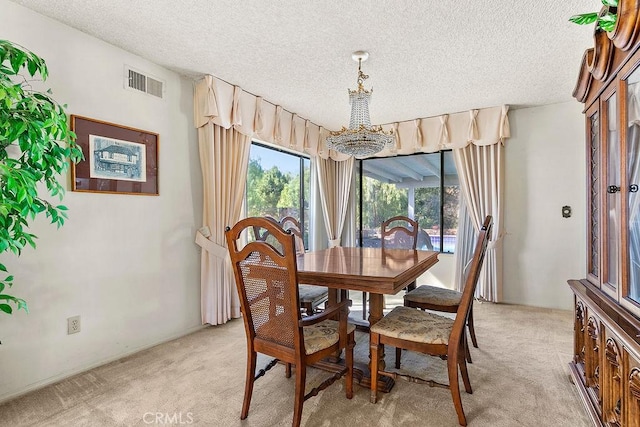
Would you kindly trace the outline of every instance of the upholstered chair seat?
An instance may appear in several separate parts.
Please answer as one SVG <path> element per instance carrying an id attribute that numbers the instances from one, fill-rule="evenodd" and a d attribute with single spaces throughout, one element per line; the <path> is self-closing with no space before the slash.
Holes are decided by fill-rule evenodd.
<path id="1" fill-rule="evenodd" d="M 332 320 L 326 320 L 314 325 L 303 327 L 305 351 L 306 354 L 312 354 L 330 347 L 338 343 L 340 338 L 339 331 L 339 322 Z M 347 326 L 347 334 L 351 334 L 355 329 L 355 325 L 349 323 Z"/>
<path id="2" fill-rule="evenodd" d="M 406 341 L 428 344 L 447 344 L 453 327 L 454 320 L 450 318 L 428 312 L 402 306 L 398 306 L 370 328 L 371 332 Z"/>
<path id="3" fill-rule="evenodd" d="M 463 293 L 453 290 L 432 286 L 422 285 L 404 295 L 404 300 L 419 303 L 428 303 L 441 306 L 455 306 L 459 305 Z"/>

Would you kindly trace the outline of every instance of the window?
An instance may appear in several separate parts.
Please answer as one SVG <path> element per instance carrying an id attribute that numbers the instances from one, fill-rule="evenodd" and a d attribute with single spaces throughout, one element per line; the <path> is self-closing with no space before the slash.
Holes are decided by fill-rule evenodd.
<path id="1" fill-rule="evenodd" d="M 435 250 L 446 253 L 454 253 L 456 244 L 458 221 L 458 213 L 460 192 L 458 178 L 451 151 L 442 151 L 437 153 L 366 159 L 357 162 L 357 173 L 356 196 L 358 201 L 356 211 L 358 226 L 358 245 L 365 247 L 380 247 L 380 226 L 383 221 L 393 216 L 402 215 L 414 218 L 420 226 L 417 245 L 419 249 Z"/>
<path id="2" fill-rule="evenodd" d="M 299 220 L 303 231 L 305 247 L 308 249 L 309 222 L 310 172 L 310 160 L 300 155 L 290 153 L 253 142 L 251 147 L 247 178 L 246 197 L 247 216 L 271 216 L 279 220 L 286 216 L 292 216 Z"/>

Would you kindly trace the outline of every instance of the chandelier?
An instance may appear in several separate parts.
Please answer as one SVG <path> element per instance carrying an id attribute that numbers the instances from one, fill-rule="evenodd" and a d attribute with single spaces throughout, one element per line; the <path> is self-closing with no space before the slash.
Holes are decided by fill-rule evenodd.
<path id="1" fill-rule="evenodd" d="M 371 126 L 369 110 L 369 103 L 373 90 L 366 90 L 363 86 L 364 81 L 369 77 L 361 71 L 361 62 L 368 60 L 369 54 L 365 51 L 357 51 L 352 53 L 352 59 L 358 62 L 357 90 L 348 90 L 351 109 L 349 128 L 342 127 L 340 131 L 330 132 L 330 136 L 326 139 L 327 147 L 336 151 L 359 158 L 370 156 L 382 150 L 389 145 L 393 143 L 394 139 L 392 132 L 385 132 L 381 126 Z"/>

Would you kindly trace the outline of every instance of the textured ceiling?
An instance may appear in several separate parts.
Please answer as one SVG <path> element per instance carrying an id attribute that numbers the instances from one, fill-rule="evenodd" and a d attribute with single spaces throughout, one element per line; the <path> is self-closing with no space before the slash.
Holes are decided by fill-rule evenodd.
<path id="1" fill-rule="evenodd" d="M 372 123 L 381 124 L 505 104 L 513 108 L 569 101 L 577 77 L 583 51 L 592 45 L 593 26 L 578 26 L 567 21 L 572 14 L 597 11 L 602 4 L 597 0 L 444 0 L 438 1 L 380 0 L 376 1 L 260 0 L 15 0 L 15 2 L 187 76 L 214 75 L 329 129 L 336 129 L 348 124 L 349 110 L 347 88 L 355 88 L 357 65 L 350 57 L 353 50 L 368 50 L 371 56 L 362 68 L 370 77 L 365 86 L 374 88 L 371 110 Z"/>

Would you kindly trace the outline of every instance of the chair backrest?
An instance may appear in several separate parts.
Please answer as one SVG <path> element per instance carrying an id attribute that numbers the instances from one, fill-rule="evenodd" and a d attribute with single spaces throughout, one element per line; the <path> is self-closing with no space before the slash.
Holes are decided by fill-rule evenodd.
<path id="1" fill-rule="evenodd" d="M 299 221 L 295 218 L 291 216 L 285 216 L 280 220 L 280 224 L 284 231 L 290 231 L 295 237 L 296 253 L 300 254 L 305 252 L 304 241 L 302 232 L 301 227 Z"/>
<path id="2" fill-rule="evenodd" d="M 267 218 L 250 217 L 242 220 L 225 232 L 227 242 L 241 304 L 247 337 L 251 339 L 258 338 L 298 352 L 302 345 L 302 330 L 298 323 L 300 319 L 296 256 L 294 237 L 291 233 L 284 231 L 277 222 Z M 240 236 L 246 230 L 258 231 L 258 235 L 269 236 L 269 240 L 273 239 L 274 244 L 264 240 L 252 241 L 241 247 Z"/>
<path id="3" fill-rule="evenodd" d="M 470 311 L 473 298 L 484 260 L 492 228 L 492 216 L 488 215 L 485 219 L 477 239 L 472 259 L 469 266 L 461 299 L 456 315 L 450 339 L 449 345 L 451 346 L 453 341 L 460 340 L 465 332 L 465 325 Z"/>
<path id="4" fill-rule="evenodd" d="M 417 222 L 405 216 L 395 216 L 383 222 L 381 228 L 381 244 L 382 248 L 391 249 L 416 249 L 419 228 Z"/>

